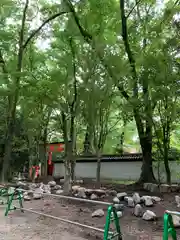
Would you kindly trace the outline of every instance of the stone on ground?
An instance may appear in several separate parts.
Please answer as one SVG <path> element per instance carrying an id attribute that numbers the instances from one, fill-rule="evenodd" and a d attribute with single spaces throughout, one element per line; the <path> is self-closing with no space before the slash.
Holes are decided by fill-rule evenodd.
<path id="1" fill-rule="evenodd" d="M 127 201 L 128 203 L 129 208 L 130 207 L 134 207 L 135 205 L 132 197 L 128 197 Z"/>
<path id="2" fill-rule="evenodd" d="M 117 198 L 120 200 L 124 200 L 124 196 L 125 198 L 127 195 L 127 193 L 125 192 L 121 192 L 123 193 L 117 193 Z"/>
<path id="3" fill-rule="evenodd" d="M 104 216 L 104 212 L 103 209 L 99 209 L 97 210 L 92 213 L 92 217 L 103 217 Z"/>
<path id="4" fill-rule="evenodd" d="M 160 187 L 160 192 L 162 193 L 166 193 L 171 192 L 171 186 L 167 184 L 161 184 Z"/>
<path id="5" fill-rule="evenodd" d="M 118 197 L 114 197 L 113 199 L 113 203 L 117 203 L 116 204 L 120 203 L 120 201 Z"/>
<path id="6" fill-rule="evenodd" d="M 119 218 L 123 216 L 121 215 L 123 215 L 121 211 L 117 211 L 116 214 L 117 212 L 117 217 Z M 114 215 L 112 211 L 111 216 L 111 218 L 114 218 Z"/>
<path id="7" fill-rule="evenodd" d="M 172 215 L 173 223 L 175 227 L 180 227 L 180 217 L 175 215 Z"/>
<path id="8" fill-rule="evenodd" d="M 37 200 L 42 198 L 43 194 L 43 190 L 41 188 L 37 188 L 37 190 L 36 188 L 33 194 L 33 199 Z"/>
<path id="9" fill-rule="evenodd" d="M 58 195 L 59 195 L 63 194 L 63 190 L 61 189 L 58 190 L 54 193 Z"/>
<path id="10" fill-rule="evenodd" d="M 14 193 L 15 189 L 14 187 L 9 187 L 8 192 L 8 194 L 10 194 Z"/>
<path id="11" fill-rule="evenodd" d="M 143 213 L 143 209 L 141 205 L 139 204 L 137 204 L 134 209 L 134 215 L 138 217 L 142 217 Z"/>
<path id="12" fill-rule="evenodd" d="M 107 193 L 109 196 L 117 196 L 117 191 L 113 190 L 108 190 Z"/>
<path id="13" fill-rule="evenodd" d="M 175 202 L 176 200 L 177 207 L 180 207 L 180 198 L 177 194 L 175 197 Z"/>
<path id="14" fill-rule="evenodd" d="M 176 192 L 180 189 L 179 188 L 178 184 L 171 184 L 171 192 Z"/>
<path id="15" fill-rule="evenodd" d="M 133 200 L 135 204 L 139 204 L 141 202 L 141 198 L 139 194 L 139 192 L 138 194 L 137 192 L 133 194 Z"/>
<path id="16" fill-rule="evenodd" d="M 17 181 L 16 183 L 17 187 L 19 187 L 23 189 L 28 190 L 29 188 L 28 183 L 27 182 Z"/>
<path id="17" fill-rule="evenodd" d="M 54 181 L 49 181 L 48 184 L 50 187 L 55 187 L 56 186 L 56 182 Z"/>
<path id="18" fill-rule="evenodd" d="M 24 202 L 25 201 L 30 201 L 31 199 L 31 198 L 28 194 L 28 192 L 24 192 L 23 195 Z"/>
<path id="19" fill-rule="evenodd" d="M 117 211 L 121 211 L 124 210 L 124 204 L 114 204 L 114 206 Z"/>
<path id="20" fill-rule="evenodd" d="M 147 210 L 146 211 L 143 215 L 142 219 L 147 221 L 151 221 L 156 219 L 156 215 L 153 211 Z"/>
<path id="21" fill-rule="evenodd" d="M 161 200 L 161 198 L 156 196 L 152 196 L 151 199 L 155 202 L 160 202 Z"/>
<path id="22" fill-rule="evenodd" d="M 149 207 L 153 206 L 153 202 L 151 197 L 149 196 L 144 196 L 141 198 L 144 202 L 145 206 Z"/>
<path id="23" fill-rule="evenodd" d="M 92 195 L 91 193 L 90 199 L 93 200 L 97 200 L 98 198 L 98 196 L 97 195 L 93 193 Z"/>
<path id="24" fill-rule="evenodd" d="M 151 183 L 144 183 L 143 187 L 145 191 L 146 190 L 152 192 L 159 192 L 159 188 L 157 184 Z"/>
<path id="25" fill-rule="evenodd" d="M 73 193 L 77 193 L 79 188 L 81 187 L 79 185 L 75 185 L 73 186 L 72 187 L 72 191 Z"/>
<path id="26" fill-rule="evenodd" d="M 85 188 L 81 187 L 78 189 L 77 197 L 82 198 L 86 198 L 87 197 L 85 193 Z"/>

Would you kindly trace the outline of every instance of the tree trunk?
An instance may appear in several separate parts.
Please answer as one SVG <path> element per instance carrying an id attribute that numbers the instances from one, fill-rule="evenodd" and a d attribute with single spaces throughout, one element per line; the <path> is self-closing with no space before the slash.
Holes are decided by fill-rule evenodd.
<path id="1" fill-rule="evenodd" d="M 96 177 L 96 187 L 99 188 L 101 187 L 101 152 L 99 148 L 96 155 L 97 155 L 97 162 Z"/>
<path id="2" fill-rule="evenodd" d="M 140 117 L 140 116 L 136 109 L 134 109 L 134 115 L 138 132 L 138 134 L 142 151 L 143 159 L 143 160 L 140 177 L 138 181 L 138 183 L 152 182 L 156 182 L 153 171 L 153 167 L 152 162 L 153 162 L 152 155 L 152 127 L 151 123 L 149 124 L 147 120 L 146 123 L 146 130 L 144 131 L 142 120 Z"/>
<path id="3" fill-rule="evenodd" d="M 92 145 L 91 147 L 92 141 L 92 133 L 89 126 L 87 126 L 85 137 L 84 142 L 84 148 L 83 153 L 87 155 L 93 154 L 92 153 Z"/>
<path id="4" fill-rule="evenodd" d="M 1 180 L 4 184 L 8 179 L 8 177 L 11 157 L 12 147 L 13 137 L 14 129 L 14 125 L 15 121 L 14 118 L 10 118 L 10 120 L 8 122 L 7 132 L 6 136 L 5 145 L 4 158 L 3 158 L 1 174 Z"/>
<path id="5" fill-rule="evenodd" d="M 47 127 L 44 131 L 43 138 L 43 154 L 42 169 L 42 175 L 43 177 L 47 177 Z"/>
<path id="6" fill-rule="evenodd" d="M 166 152 L 164 158 L 164 163 L 166 174 L 166 178 L 167 184 L 171 184 L 171 173 L 170 169 L 169 164 L 168 154 Z"/>
<path id="7" fill-rule="evenodd" d="M 66 148 L 66 154 L 64 164 L 65 169 L 64 184 L 64 192 L 65 194 L 69 194 L 71 190 L 71 158 L 69 142 L 68 142 L 65 148 Z"/>
<path id="8" fill-rule="evenodd" d="M 164 163 L 166 174 L 166 178 L 167 184 L 171 184 L 171 173 L 169 165 L 169 154 L 170 138 L 170 125 L 168 120 L 167 119 L 166 128 L 164 125 L 163 130 L 163 140 L 164 156 Z"/>
<path id="9" fill-rule="evenodd" d="M 143 163 L 142 165 L 140 177 L 138 181 L 140 183 L 142 183 L 149 182 L 147 183 L 156 182 L 153 171 L 152 158 L 152 144 L 147 141 L 143 139 L 141 140 L 144 141 L 143 147 L 141 143 L 143 158 Z"/>
<path id="10" fill-rule="evenodd" d="M 120 144 L 119 153 L 122 154 L 123 154 L 123 150 L 124 140 L 124 136 L 125 134 L 124 129 L 120 136 Z"/>
<path id="11" fill-rule="evenodd" d="M 62 112 L 62 121 L 63 135 L 65 146 L 65 153 L 64 166 L 65 170 L 64 177 L 64 184 L 63 189 L 64 187 L 64 192 L 65 194 L 69 194 L 71 190 L 71 160 L 69 154 L 70 150 L 69 147 L 70 149 L 68 138 L 67 124 L 67 120 L 66 116 L 64 112 Z"/>

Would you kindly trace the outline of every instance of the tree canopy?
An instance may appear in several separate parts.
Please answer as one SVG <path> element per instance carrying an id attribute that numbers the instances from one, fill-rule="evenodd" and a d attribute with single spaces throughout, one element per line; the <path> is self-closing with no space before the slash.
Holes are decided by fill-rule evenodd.
<path id="1" fill-rule="evenodd" d="M 180 24 L 179 17 L 180 1 L 176 0 L 163 1 L 147 0 L 133 0 L 129 1 L 119 0 L 79 1 L 67 0 L 58 1 L 16 0 L 3 0 L 0 4 L 0 100 L 0 123 L 1 143 L 4 147 L 4 154 L 0 161 L 2 181 L 6 181 L 9 171 L 9 167 L 13 161 L 12 153 L 14 148 L 19 151 L 29 151 L 29 165 L 40 161 L 46 170 L 46 156 L 40 160 L 39 151 L 40 142 L 45 144 L 53 139 L 65 142 L 65 153 L 66 183 L 70 181 L 75 160 L 74 156 L 78 153 L 95 153 L 99 156 L 104 153 L 142 152 L 143 160 L 140 182 L 151 182 L 155 181 L 152 164 L 154 151 L 159 151 L 164 163 L 167 175 L 167 182 L 171 182 L 170 170 L 168 161 L 170 149 L 175 148 L 179 149 L 179 100 L 180 86 L 179 82 L 180 64 L 179 52 Z"/>

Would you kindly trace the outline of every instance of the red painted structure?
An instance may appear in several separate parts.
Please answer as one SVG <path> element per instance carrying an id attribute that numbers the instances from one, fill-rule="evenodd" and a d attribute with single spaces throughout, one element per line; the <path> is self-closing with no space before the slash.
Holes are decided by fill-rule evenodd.
<path id="1" fill-rule="evenodd" d="M 48 155 L 48 175 L 51 175 L 52 177 L 54 166 L 54 165 L 52 161 L 52 153 L 55 152 L 64 152 L 64 143 L 60 142 L 62 143 L 51 143 L 47 144 L 47 147 L 46 147 Z"/>

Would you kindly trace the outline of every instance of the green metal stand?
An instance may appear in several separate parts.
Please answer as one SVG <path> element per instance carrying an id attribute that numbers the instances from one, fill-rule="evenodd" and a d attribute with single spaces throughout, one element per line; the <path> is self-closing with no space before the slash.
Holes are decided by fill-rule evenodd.
<path id="1" fill-rule="evenodd" d="M 5 216 L 7 216 L 10 210 L 11 211 L 16 209 L 16 207 L 12 207 L 13 200 L 18 200 L 20 207 L 21 208 L 23 208 L 23 204 L 22 202 L 23 196 L 21 191 L 19 191 L 15 190 L 13 193 L 12 192 L 8 198 L 8 201 L 7 206 L 5 212 Z M 18 197 L 15 199 L 16 194 Z M 24 211 L 22 210 L 21 210 L 22 212 Z"/>
<path id="2" fill-rule="evenodd" d="M 164 227 L 163 236 L 163 240 L 168 240 L 169 233 L 171 235 L 173 240 L 177 240 L 176 231 L 174 226 L 172 217 L 169 213 L 165 213 L 164 216 Z"/>
<path id="3" fill-rule="evenodd" d="M 107 214 L 105 227 L 104 234 L 104 240 L 110 240 L 116 238 L 118 240 L 122 240 L 122 236 L 119 223 L 119 219 L 117 215 L 116 209 L 112 206 L 112 205 L 108 207 L 108 212 Z M 110 233 L 110 226 L 111 222 L 114 222 L 115 224 L 116 232 L 112 233 Z"/>

